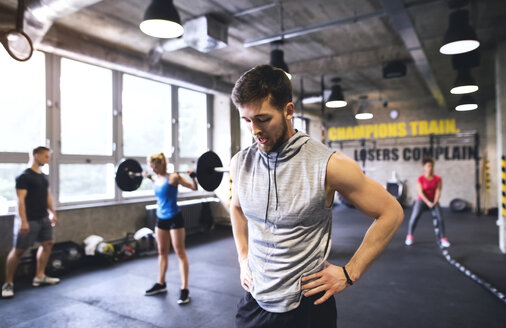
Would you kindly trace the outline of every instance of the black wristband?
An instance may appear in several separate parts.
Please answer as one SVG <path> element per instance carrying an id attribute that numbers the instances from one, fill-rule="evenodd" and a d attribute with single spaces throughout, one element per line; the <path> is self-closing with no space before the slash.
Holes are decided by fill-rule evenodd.
<path id="1" fill-rule="evenodd" d="M 347 282 L 350 286 L 353 285 L 353 281 L 350 278 L 346 270 L 345 266 L 342 267 L 342 268 L 347 281 Z"/>

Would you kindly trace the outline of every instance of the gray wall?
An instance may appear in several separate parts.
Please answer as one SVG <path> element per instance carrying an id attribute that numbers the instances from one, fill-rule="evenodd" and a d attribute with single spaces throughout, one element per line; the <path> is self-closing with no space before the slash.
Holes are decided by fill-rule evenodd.
<path id="1" fill-rule="evenodd" d="M 477 131 L 480 138 L 480 145 L 479 154 L 482 155 L 482 151 L 487 148 L 487 138 L 491 137 L 492 133 L 487 133 L 492 127 L 490 121 L 487 125 L 486 117 L 487 113 L 495 115 L 492 109 L 481 103 L 478 110 L 467 112 L 459 112 L 441 109 L 436 107 L 432 99 L 428 99 L 413 107 L 408 107 L 402 102 L 392 103 L 386 108 L 380 105 L 372 105 L 373 119 L 364 121 L 356 121 L 353 114 L 357 111 L 357 107 L 327 111 L 327 127 L 353 126 L 359 124 L 373 124 L 405 122 L 424 120 L 455 119 L 457 128 L 462 132 L 467 131 Z M 436 162 L 435 173 L 443 177 L 443 188 L 441 200 L 442 206 L 448 206 L 451 200 L 460 197 L 476 207 L 475 176 L 475 160 L 447 160 L 441 157 Z M 384 186 L 394 170 L 398 179 L 407 183 L 407 196 L 405 204 L 409 206 L 416 198 L 416 178 L 424 172 L 420 161 L 404 161 L 401 155 L 397 161 L 389 160 L 382 160 L 366 161 L 365 166 L 366 174 Z M 401 152 L 403 148 L 428 147 L 430 138 L 427 136 L 384 139 L 375 139 L 376 148 L 398 148 Z M 332 147 L 355 159 L 355 150 L 361 150 L 360 142 L 344 142 L 342 147 L 334 142 Z M 400 114 L 398 118 L 394 120 L 389 117 L 390 110 L 396 108 Z M 464 145 L 464 138 L 454 138 L 455 145 Z M 371 139 L 366 144 L 368 149 L 373 148 L 373 143 Z M 493 201 L 489 200 L 489 206 L 497 206 Z"/>

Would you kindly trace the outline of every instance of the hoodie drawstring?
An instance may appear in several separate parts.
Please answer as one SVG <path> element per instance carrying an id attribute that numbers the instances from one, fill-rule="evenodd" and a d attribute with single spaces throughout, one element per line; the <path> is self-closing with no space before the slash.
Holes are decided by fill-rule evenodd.
<path id="1" fill-rule="evenodd" d="M 269 176 L 268 185 L 268 191 L 267 204 L 265 214 L 265 221 L 263 222 L 267 222 L 268 210 L 270 202 L 270 192 L 271 186 L 270 165 L 269 156 L 267 153 L 268 178 Z M 277 165 L 279 154 L 278 152 L 275 159 L 274 174 L 274 182 L 276 201 L 276 210 L 278 209 L 278 205 L 279 203 L 277 185 L 276 175 Z"/>
<path id="2" fill-rule="evenodd" d="M 269 156 L 267 153 L 267 157 L 268 175 L 269 178 L 268 183 L 268 192 L 267 203 L 265 212 L 265 216 L 264 223 L 268 222 L 267 221 L 268 212 L 270 197 L 270 192 L 271 184 L 270 171 Z"/>
<path id="3" fill-rule="evenodd" d="M 277 153 L 276 160 L 275 159 L 274 174 L 274 184 L 275 188 L 276 202 L 276 211 L 278 208 L 278 193 L 277 189 L 276 172 L 278 159 L 279 153 Z"/>

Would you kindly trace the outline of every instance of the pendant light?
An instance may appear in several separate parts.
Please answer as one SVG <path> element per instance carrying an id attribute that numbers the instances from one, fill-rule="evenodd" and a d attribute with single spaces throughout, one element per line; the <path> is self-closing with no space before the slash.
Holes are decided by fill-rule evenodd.
<path id="1" fill-rule="evenodd" d="M 361 96 L 360 99 L 361 100 L 360 103 L 359 108 L 356 114 L 355 115 L 355 119 L 360 120 L 366 120 L 371 119 L 373 118 L 373 114 L 368 110 L 369 107 L 367 101 L 366 102 L 367 96 Z"/>
<path id="2" fill-rule="evenodd" d="M 458 105 L 456 106 L 455 110 L 458 111 L 471 111 L 477 109 L 478 107 L 477 103 L 474 98 L 470 95 L 463 95 L 460 100 Z"/>
<path id="3" fill-rule="evenodd" d="M 283 50 L 279 48 L 282 43 L 282 41 L 275 41 L 270 44 L 273 48 L 270 53 L 270 65 L 274 67 L 278 68 L 284 71 L 288 78 L 291 79 L 292 77 L 290 73 L 289 74 L 289 69 L 285 61 L 284 60 L 284 54 Z"/>
<path id="4" fill-rule="evenodd" d="M 284 60 L 284 52 L 282 49 L 284 42 L 284 18 L 283 5 L 280 1 L 279 5 L 281 40 L 278 40 L 271 42 L 270 63 L 271 66 L 278 68 L 284 71 L 288 78 L 291 80 L 292 76 L 289 72 L 288 66 Z"/>
<path id="5" fill-rule="evenodd" d="M 325 104 L 326 107 L 331 108 L 340 108 L 344 107 L 348 104 L 347 103 L 342 92 L 341 85 L 340 87 L 339 83 L 341 80 L 340 78 L 334 78 L 331 80 L 333 84 L 331 88 L 331 93 Z"/>
<path id="6" fill-rule="evenodd" d="M 182 27 L 179 14 L 177 10 L 174 6 L 172 0 L 152 0 L 151 4 L 146 9 L 143 21 L 139 25 L 141 31 L 148 35 L 159 38 L 175 38 L 180 37 L 184 31 L 183 25 Z"/>
<path id="7" fill-rule="evenodd" d="M 460 69 L 458 72 L 457 78 L 452 89 L 449 91 L 453 94 L 466 94 L 476 92 L 479 88 L 474 79 L 471 75 L 470 69 Z"/>
<path id="8" fill-rule="evenodd" d="M 480 43 L 474 30 L 469 24 L 469 11 L 464 9 L 460 9 L 451 13 L 449 17 L 449 26 L 446 32 L 443 40 L 443 44 L 440 49 L 440 53 L 448 55 L 452 55 L 469 52 L 479 47 Z"/>

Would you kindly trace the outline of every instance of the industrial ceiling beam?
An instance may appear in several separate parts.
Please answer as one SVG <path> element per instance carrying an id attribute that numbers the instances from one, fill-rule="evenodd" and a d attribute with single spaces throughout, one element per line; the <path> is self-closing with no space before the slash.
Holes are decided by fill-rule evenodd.
<path id="1" fill-rule="evenodd" d="M 379 0 L 386 14 L 388 14 L 389 20 L 392 26 L 401 38 L 414 61 L 415 66 L 418 70 L 420 74 L 435 100 L 440 108 L 447 108 L 445 99 L 436 79 L 420 41 L 413 24 L 402 1 L 403 0 Z"/>

